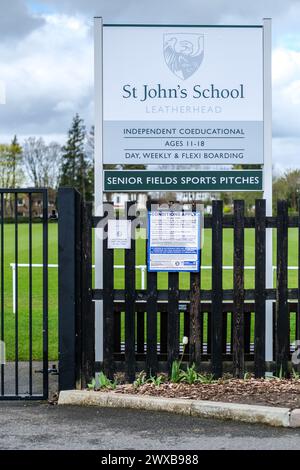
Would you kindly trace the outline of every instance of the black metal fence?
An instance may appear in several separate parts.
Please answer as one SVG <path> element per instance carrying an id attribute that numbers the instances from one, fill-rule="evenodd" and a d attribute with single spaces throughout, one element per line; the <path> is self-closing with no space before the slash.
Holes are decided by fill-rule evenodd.
<path id="1" fill-rule="evenodd" d="M 48 399 L 48 194 L 46 189 L 0 189 L 0 338 L 1 342 L 0 389 L 0 400 L 15 399 Z M 38 261 L 41 267 L 38 271 L 33 272 L 33 265 Z M 10 271 L 13 266 L 13 279 Z M 36 375 L 36 371 L 42 372 Z"/>
<path id="2" fill-rule="evenodd" d="M 91 283 L 85 281 L 86 294 L 72 284 L 74 297 L 81 291 L 81 307 L 78 307 L 81 325 L 86 325 L 82 341 L 89 345 L 88 354 L 81 344 L 78 350 L 73 339 L 72 355 L 74 364 L 77 353 L 81 358 L 83 383 L 87 381 L 93 372 L 91 364 L 94 359 L 94 352 L 91 348 L 94 333 L 93 312 L 90 305 L 92 301 L 103 300 L 104 350 L 104 363 L 94 365 L 96 370 L 104 369 L 108 377 L 119 371 L 125 372 L 127 380 L 133 381 L 138 370 L 146 369 L 148 374 L 170 369 L 173 361 L 183 353 L 183 362 L 196 364 L 198 368 L 210 371 L 218 378 L 227 367 L 236 377 L 243 377 L 245 371 L 252 367 L 257 377 L 263 376 L 268 367 L 284 375 L 288 374 L 291 353 L 290 340 L 291 318 L 295 319 L 295 337 L 300 339 L 300 280 L 298 274 L 298 288 L 288 289 L 288 227 L 298 228 L 298 243 L 300 239 L 300 216 L 290 217 L 286 200 L 278 202 L 277 217 L 267 217 L 265 200 L 256 200 L 255 216 L 247 217 L 244 213 L 244 201 L 234 201 L 234 215 L 224 215 L 222 201 L 212 201 L 212 215 L 204 218 L 205 228 L 212 231 L 212 289 L 201 289 L 202 272 L 190 274 L 190 285 L 188 289 L 179 289 L 179 273 L 168 273 L 168 288 L 162 289 L 158 284 L 157 273 L 147 272 L 147 288 L 136 289 L 136 245 L 133 238 L 130 249 L 124 250 L 125 278 L 124 288 L 116 289 L 114 283 L 114 250 L 108 249 L 107 240 L 103 240 L 104 289 L 91 289 Z M 80 266 L 77 272 L 75 265 L 69 273 L 69 279 L 73 284 L 73 273 L 78 276 L 80 271 L 88 272 L 87 278 L 91 280 L 91 231 L 104 221 L 99 217 L 91 217 L 89 213 L 85 218 L 85 224 L 81 228 L 70 225 L 73 234 L 78 233 L 77 241 L 71 240 L 72 235 L 65 233 L 64 238 L 69 244 L 69 254 L 77 247 Z M 266 230 L 270 228 L 275 229 L 277 237 L 276 288 L 266 288 Z M 233 229 L 233 289 L 223 289 L 223 236 L 226 229 Z M 254 229 L 255 235 L 255 277 L 254 288 L 245 288 L 245 231 L 248 227 Z M 274 334 L 273 338 L 274 364 L 266 364 L 265 358 L 266 336 L 266 300 L 273 301 Z M 81 201 L 74 212 L 69 205 L 63 206 L 67 194 L 72 195 L 72 190 L 62 189 L 60 193 L 60 219 L 65 216 L 76 218 L 76 210 L 87 214 Z M 77 331 L 75 322 L 70 331 L 68 323 L 61 333 L 61 337 Z M 182 351 L 181 338 L 183 334 L 189 338 L 188 346 Z M 128 203 L 125 212 L 133 218 L 131 203 Z M 61 316 L 67 315 L 68 307 L 63 310 L 64 298 L 61 307 Z M 295 250 L 296 263 L 299 267 L 299 251 Z M 83 239 L 89 240 L 85 246 L 79 246 Z M 82 304 L 83 296 L 90 304 Z M 62 384 L 70 388 L 71 382 Z M 73 311 L 68 314 L 74 320 Z M 60 284 L 60 292 L 65 291 Z"/>

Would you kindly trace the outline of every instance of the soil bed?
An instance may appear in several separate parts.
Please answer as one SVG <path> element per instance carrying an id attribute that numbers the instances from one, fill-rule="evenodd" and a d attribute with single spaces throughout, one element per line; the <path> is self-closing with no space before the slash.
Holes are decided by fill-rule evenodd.
<path id="1" fill-rule="evenodd" d="M 252 404 L 294 408 L 300 408 L 300 380 L 288 379 L 274 379 L 270 380 L 262 379 L 250 379 L 246 380 L 232 379 L 225 380 L 221 379 L 217 381 L 209 384 L 202 384 L 200 383 L 191 385 L 184 383 L 164 383 L 159 386 L 149 383 L 137 387 L 133 385 L 118 385 L 114 391 L 114 393 L 134 394 L 139 395 L 164 397 L 169 398 L 179 398 L 216 401 L 247 404 Z M 108 389 L 100 389 L 104 392 Z"/>

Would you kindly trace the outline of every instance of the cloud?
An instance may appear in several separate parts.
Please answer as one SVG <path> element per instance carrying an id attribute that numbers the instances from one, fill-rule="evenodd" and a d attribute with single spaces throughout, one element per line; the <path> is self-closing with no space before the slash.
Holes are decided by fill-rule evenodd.
<path id="1" fill-rule="evenodd" d="M 0 81 L 0 105 L 3 104 L 5 104 L 6 98 L 5 88 L 5 84 L 4 81 Z"/>
<path id="2" fill-rule="evenodd" d="M 300 137 L 286 137 L 282 138 L 275 137 L 273 140 L 273 164 L 274 174 L 282 174 L 285 170 L 299 168 L 300 152 Z"/>
<path id="3" fill-rule="evenodd" d="M 61 142 L 75 113 L 79 111 L 89 127 L 93 121 L 93 58 L 92 17 L 96 15 L 104 17 L 105 22 L 118 23 L 151 23 L 232 24 L 260 23 L 263 17 L 273 17 L 273 110 L 274 158 L 279 167 L 288 161 L 297 164 L 300 129 L 299 109 L 300 101 L 300 35 L 299 30 L 300 0 L 244 0 L 215 0 L 211 2 L 204 0 L 138 0 L 26 0 L 2 0 L 0 22 L 0 79 L 6 82 L 7 105 L 0 107 L 0 140 L 16 133 L 23 136 L 32 135 L 55 136 Z"/>
<path id="4" fill-rule="evenodd" d="M 218 24 L 222 22 L 229 23 L 241 23 L 243 24 L 251 22 L 255 23 L 260 22 L 263 17 L 271 17 L 278 18 L 281 22 L 291 9 L 298 7 L 299 0 L 248 0 L 214 0 L 210 2 L 206 0 L 156 0 L 109 0 L 40 0 L 40 4 L 54 8 L 58 11 L 68 12 L 70 15 L 78 12 L 83 13 L 88 17 L 99 16 L 103 16 L 105 22 L 115 22 L 122 21 L 126 23 L 140 22 L 149 23 L 169 23 L 176 22 L 180 24 L 184 23 L 199 24 L 213 23 Z"/>
<path id="5" fill-rule="evenodd" d="M 23 0 L 12 0 L 14 1 L 5 0 L 5 4 L 1 0 L 0 13 L 0 37 L 2 40 L 12 40 L 14 37 L 19 39 L 25 36 L 35 29 L 41 27 L 44 22 L 43 18 L 36 16 L 32 15 L 26 5 L 26 2 Z"/>
<path id="6" fill-rule="evenodd" d="M 19 42 L 12 55 L 5 47 L 0 45 L 0 56 L 2 64 L 1 77 L 6 82 L 7 96 L 7 105 L 0 108 L 0 118 L 2 123 L 1 132 L 5 134 L 11 133 L 34 134 L 32 135 L 51 133 L 66 132 L 73 116 L 77 111 L 90 122 L 92 113 L 93 47 L 92 39 L 90 35 L 90 26 L 83 18 L 64 15 L 45 15 L 43 26 L 29 34 L 26 38 Z"/>
<path id="7" fill-rule="evenodd" d="M 300 121 L 299 117 L 300 99 L 300 50 L 299 52 L 283 48 L 274 49 L 273 56 L 273 128 L 274 136 L 279 137 L 290 137 L 300 135 Z"/>

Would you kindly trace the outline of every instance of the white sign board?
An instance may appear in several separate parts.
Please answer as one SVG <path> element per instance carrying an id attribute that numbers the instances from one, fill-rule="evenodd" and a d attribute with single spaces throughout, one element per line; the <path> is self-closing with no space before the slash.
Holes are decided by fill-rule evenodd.
<path id="1" fill-rule="evenodd" d="M 108 248 L 111 249 L 118 248 L 127 249 L 131 249 L 131 221 L 127 220 L 117 219 L 108 220 Z"/>
<path id="2" fill-rule="evenodd" d="M 122 164 L 126 163 L 153 164 L 169 163 L 200 164 L 263 164 L 264 177 L 264 196 L 267 216 L 272 216 L 272 90 L 271 67 L 271 18 L 265 18 L 262 25 L 215 26 L 141 25 L 106 25 L 103 29 L 103 18 L 96 17 L 95 22 L 95 181 L 95 216 L 103 216 L 103 164 Z M 95 338 L 96 360 L 101 362 L 103 358 L 103 300 L 98 300 L 95 307 L 96 334 Z M 273 340 L 272 301 L 266 301 L 266 361 L 273 361 Z M 272 258 L 272 229 L 266 229 L 266 287 L 273 288 Z M 95 243 L 95 288 L 103 289 L 102 243 Z M 96 235 L 101 239 L 102 229 L 96 228 Z"/>
<path id="3" fill-rule="evenodd" d="M 263 26 L 236 27 L 104 25 L 103 34 L 103 146 L 104 164 L 263 164 Z"/>
<path id="4" fill-rule="evenodd" d="M 200 265 L 200 213 L 188 211 L 184 212 L 180 211 L 151 211 L 148 216 L 148 245 L 147 262 L 149 271 L 183 271 L 194 272 L 199 271 Z"/>

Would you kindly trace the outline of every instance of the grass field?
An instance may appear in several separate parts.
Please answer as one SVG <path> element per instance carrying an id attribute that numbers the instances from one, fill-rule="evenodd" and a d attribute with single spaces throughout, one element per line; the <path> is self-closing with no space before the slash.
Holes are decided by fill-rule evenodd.
<path id="1" fill-rule="evenodd" d="M 12 272 L 9 264 L 15 262 L 15 236 L 13 224 L 6 224 L 4 232 L 4 242 L 5 246 L 4 261 L 4 337 L 6 345 L 7 360 L 13 360 L 15 356 L 15 317 L 13 313 L 12 290 Z M 29 283 L 28 268 L 20 268 L 18 278 L 19 290 L 18 294 L 19 328 L 19 360 L 28 360 L 29 336 Z M 42 355 L 42 268 L 33 268 L 33 359 L 40 359 Z M 57 296 L 57 268 L 49 268 L 49 358 L 53 360 L 57 359 L 57 338 L 58 334 L 57 327 L 58 319 Z M 18 263 L 28 263 L 28 251 L 29 237 L 27 224 L 20 224 L 18 228 L 19 233 L 18 238 L 19 242 L 18 257 Z M 42 224 L 33 224 L 33 263 L 42 263 Z M 224 229 L 223 265 L 233 265 L 233 229 Z M 245 229 L 245 265 L 251 267 L 254 263 L 254 254 L 255 242 L 253 229 Z M 57 224 L 49 224 L 49 264 L 57 264 Z M 298 235 L 297 229 L 290 228 L 289 233 L 289 266 L 296 266 L 298 257 L 297 239 Z M 211 230 L 205 230 L 204 246 L 202 254 L 202 266 L 211 265 Z M 136 264 L 145 264 L 145 239 L 137 239 Z M 233 271 L 223 270 L 223 289 L 233 288 Z M 201 288 L 206 289 L 211 289 L 211 270 L 202 270 Z M 124 288 L 124 270 L 115 269 L 115 288 Z M 254 270 L 245 270 L 245 288 L 254 288 Z M 158 273 L 158 287 L 162 289 L 167 288 L 167 273 Z M 298 277 L 297 271 L 289 271 L 289 287 L 297 287 Z M 183 273 L 180 277 L 180 288 L 189 289 L 189 274 Z M 114 264 L 124 265 L 124 252 L 116 249 Z M 141 272 L 137 270 L 136 277 L 136 287 L 141 289 Z M 273 252 L 273 264 L 276 264 L 276 240 L 274 235 Z"/>
<path id="2" fill-rule="evenodd" d="M 15 348 L 15 315 L 13 311 L 12 278 L 12 271 L 9 263 L 15 263 L 15 229 L 13 224 L 6 224 L 4 232 L 4 337 L 6 348 L 7 360 L 14 360 Z M 29 268 L 19 268 L 18 279 L 18 299 L 19 359 L 24 360 L 28 358 L 29 344 Z M 42 291 L 42 268 L 33 268 L 33 290 L 32 294 L 33 320 L 33 359 L 40 359 L 42 356 L 42 304 L 43 300 Z M 57 358 L 57 320 L 58 316 L 57 299 L 57 269 L 49 269 L 49 356 L 53 358 Z M 29 236 L 27 223 L 18 225 L 18 263 L 23 263 L 25 264 L 29 262 Z M 33 224 L 33 243 L 32 262 L 37 264 L 42 262 L 42 250 L 43 246 L 42 237 L 42 224 Z M 49 263 L 57 263 L 57 224 L 49 224 Z"/>

